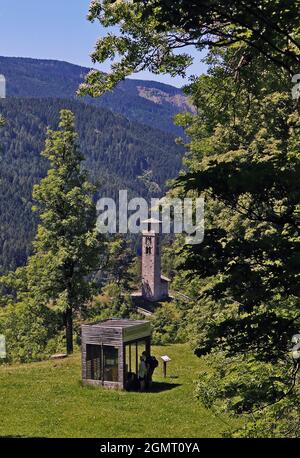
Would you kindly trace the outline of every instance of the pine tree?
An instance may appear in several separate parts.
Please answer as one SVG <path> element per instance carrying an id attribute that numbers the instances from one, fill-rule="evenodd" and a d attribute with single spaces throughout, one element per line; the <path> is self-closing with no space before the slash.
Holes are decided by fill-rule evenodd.
<path id="1" fill-rule="evenodd" d="M 90 299 L 92 292 L 91 274 L 99 268 L 100 258 L 103 249 L 102 238 L 96 230 L 96 209 L 93 197 L 95 190 L 94 186 L 88 181 L 86 172 L 82 170 L 81 164 L 84 159 L 77 146 L 77 135 L 74 125 L 74 114 L 68 110 L 61 110 L 60 115 L 59 131 L 48 130 L 45 148 L 41 155 L 51 161 L 47 176 L 38 184 L 34 186 L 33 197 L 36 203 L 34 210 L 38 212 L 40 221 L 35 239 L 33 243 L 34 253 L 29 259 L 26 266 L 17 270 L 17 276 L 24 289 L 18 296 L 34 298 L 36 302 L 47 303 L 62 313 L 66 330 L 66 345 L 68 354 L 73 352 L 73 312 L 79 310 L 86 301 Z"/>

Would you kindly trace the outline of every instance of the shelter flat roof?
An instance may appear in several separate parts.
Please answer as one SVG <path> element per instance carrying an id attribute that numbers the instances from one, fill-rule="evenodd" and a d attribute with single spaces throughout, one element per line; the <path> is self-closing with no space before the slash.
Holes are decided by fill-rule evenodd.
<path id="1" fill-rule="evenodd" d="M 149 322 L 145 320 L 139 320 L 119 319 L 106 319 L 108 320 L 101 321 L 97 323 L 91 324 L 88 326 L 95 326 L 105 328 L 127 328 L 132 326 L 143 325 Z"/>

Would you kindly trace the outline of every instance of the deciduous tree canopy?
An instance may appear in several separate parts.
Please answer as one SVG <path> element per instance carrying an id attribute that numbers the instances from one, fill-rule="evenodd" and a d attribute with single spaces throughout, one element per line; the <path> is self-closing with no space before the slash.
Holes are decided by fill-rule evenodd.
<path id="1" fill-rule="evenodd" d="M 99 21 L 103 27 L 119 26 L 121 34 L 109 33 L 98 41 L 92 56 L 94 63 L 121 57 L 112 64 L 112 71 L 108 76 L 92 70 L 81 88 L 81 94 L 99 95 L 130 74 L 146 69 L 156 73 L 164 72 L 173 75 L 183 74 L 192 61 L 188 53 L 177 53 L 192 45 L 199 50 L 232 47 L 235 72 L 256 58 L 262 58 L 266 63 L 271 62 L 291 75 L 298 73 L 300 62 L 299 0 L 261 0 L 257 1 L 239 0 L 206 0 L 200 1 L 178 0 L 135 0 L 131 1 L 123 0 L 92 0 L 88 18 L 92 21 Z"/>

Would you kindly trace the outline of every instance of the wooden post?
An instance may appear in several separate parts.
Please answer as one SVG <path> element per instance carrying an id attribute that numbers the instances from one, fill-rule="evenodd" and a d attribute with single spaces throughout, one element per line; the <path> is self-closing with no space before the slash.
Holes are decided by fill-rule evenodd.
<path id="1" fill-rule="evenodd" d="M 151 337 L 147 337 L 149 338 L 146 338 L 146 348 L 145 348 L 147 355 L 150 355 L 151 353 Z"/>
<path id="2" fill-rule="evenodd" d="M 165 361 L 163 361 L 163 377 L 166 378 L 167 374 L 167 362 Z"/>
<path id="3" fill-rule="evenodd" d="M 101 357 L 100 361 L 101 367 L 101 378 L 102 386 L 104 386 L 104 354 L 103 343 L 101 343 Z"/>
<path id="4" fill-rule="evenodd" d="M 73 315 L 72 308 L 67 308 L 65 312 L 65 325 L 67 354 L 72 354 L 73 352 Z"/>
<path id="5" fill-rule="evenodd" d="M 132 368 L 131 357 L 132 359 L 131 350 L 131 344 L 128 345 L 129 351 L 129 372 L 132 372 Z"/>

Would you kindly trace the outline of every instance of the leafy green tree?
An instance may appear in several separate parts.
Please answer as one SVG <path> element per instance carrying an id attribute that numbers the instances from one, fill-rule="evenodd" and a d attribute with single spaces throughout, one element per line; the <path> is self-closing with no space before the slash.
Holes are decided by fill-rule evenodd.
<path id="1" fill-rule="evenodd" d="M 181 342 L 185 341 L 186 336 L 184 334 L 184 325 L 183 327 L 184 314 L 182 310 L 178 306 L 175 301 L 168 303 L 168 302 L 160 304 L 160 306 L 156 309 L 152 319 L 151 323 L 153 331 L 153 344 L 168 344 L 177 342 Z"/>
<path id="2" fill-rule="evenodd" d="M 91 320 L 94 322 L 114 317 L 128 319 L 130 318 L 135 319 L 137 316 L 136 310 L 132 301 L 130 294 L 126 293 L 124 295 L 124 289 L 120 285 L 115 282 L 109 282 L 104 287 L 101 295 L 94 297 L 90 304 L 87 306 L 83 312 L 83 317 L 87 320 Z"/>
<path id="3" fill-rule="evenodd" d="M 246 329 L 247 318 L 251 327 L 258 320 L 257 307 L 269 304 L 265 312 L 270 328 L 278 326 L 277 335 L 279 339 L 290 338 L 289 320 L 297 319 L 297 279 L 299 275 L 299 243 L 297 206 L 300 200 L 298 180 L 300 170 L 299 151 L 299 135 L 298 131 L 300 120 L 296 105 L 283 85 L 281 91 L 275 80 L 275 71 L 255 87 L 253 82 L 251 93 L 241 82 L 237 84 L 233 78 L 222 78 L 229 67 L 222 72 L 217 64 L 210 76 L 201 77 L 190 90 L 199 108 L 197 116 L 186 116 L 184 121 L 191 138 L 187 163 L 190 172 L 180 177 L 178 182 L 185 192 L 191 191 L 205 194 L 210 207 L 204 242 L 200 245 L 191 245 L 184 250 L 185 256 L 182 266 L 193 275 L 202 278 L 213 277 L 217 279 L 205 293 L 217 300 L 226 298 L 233 303 L 239 304 L 239 311 L 250 315 L 241 317 L 241 323 L 235 322 L 235 326 Z M 280 318 L 275 310 L 290 307 L 290 316 Z M 220 103 L 227 102 L 226 111 L 219 111 Z M 228 320 L 228 336 L 232 333 L 233 323 Z M 272 340 L 266 351 L 271 353 Z M 225 322 L 221 333 L 227 333 Z M 236 345 L 241 345 L 234 332 Z M 262 343 L 259 339 L 257 343 L 262 351 Z M 227 101 L 225 94 L 231 92 Z M 253 334 L 254 341 L 259 337 Z M 219 93 L 214 95 L 218 88 Z"/>
<path id="4" fill-rule="evenodd" d="M 288 354 L 291 337 L 300 325 L 298 281 L 299 277 L 299 231 L 298 227 L 299 205 L 299 104 L 291 98 L 291 75 L 299 72 L 299 1 L 207 1 L 192 2 L 185 0 L 115 1 L 91 2 L 89 20 L 99 21 L 103 27 L 119 26 L 121 34 L 109 34 L 98 41 L 92 57 L 94 62 L 113 60 L 112 71 L 107 75 L 92 71 L 79 91 L 84 95 L 101 95 L 131 73 L 146 69 L 156 73 L 184 74 L 191 61 L 190 55 L 175 52 L 193 44 L 199 50 L 207 49 L 208 74 L 194 79 L 187 91 L 198 112 L 180 115 L 178 121 L 185 127 L 189 140 L 185 162 L 185 170 L 177 181 L 177 193 L 192 196 L 203 195 L 206 199 L 205 238 L 203 244 L 184 247 L 180 255 L 180 278 L 173 283 L 184 284 L 183 271 L 187 274 L 186 286 L 191 278 L 193 301 L 185 322 L 189 323 L 194 348 L 198 355 L 208 354 L 213 374 L 199 384 L 198 396 L 204 403 L 207 396 L 212 406 L 221 408 L 225 399 L 225 409 L 248 416 L 245 430 L 252 438 L 280 434 L 293 437 L 297 428 L 288 428 L 288 422 L 295 417 L 299 406 L 298 365 L 295 369 Z M 219 387 L 209 392 L 210 383 L 219 369 L 221 375 Z"/>
<path id="5" fill-rule="evenodd" d="M 130 74 L 147 69 L 154 73 L 169 73 L 173 75 L 184 75 L 186 68 L 191 64 L 192 60 L 188 53 L 181 53 L 189 46 L 194 46 L 199 50 L 223 49 L 229 47 L 234 50 L 234 71 L 238 72 L 259 56 L 266 62 L 271 62 L 284 69 L 291 75 L 298 73 L 300 63 L 299 0 L 278 0 L 274 1 L 264 0 L 255 1 L 225 0 L 209 0 L 193 2 L 186 0 L 133 0 L 92 0 L 88 17 L 91 22 L 99 21 L 102 27 L 119 27 L 121 34 L 109 33 L 98 41 L 92 56 L 93 62 L 103 62 L 108 59 L 113 60 L 112 71 L 108 75 L 95 71 L 90 72 L 81 88 L 81 94 L 97 96 L 109 89 Z"/>
<path id="6" fill-rule="evenodd" d="M 299 422 L 300 392 L 297 388 L 298 380 L 298 366 L 292 366 L 289 355 L 278 364 L 257 361 L 254 355 L 249 354 L 242 357 L 238 355 L 229 358 L 221 352 L 214 352 L 203 358 L 209 367 L 209 371 L 202 372 L 196 383 L 196 396 L 204 404 L 207 409 L 213 408 L 215 412 L 223 413 L 227 412 L 234 418 L 240 418 L 240 428 L 230 427 L 225 434 L 233 437 L 258 438 L 299 437 Z"/>
<path id="7" fill-rule="evenodd" d="M 112 240 L 108 242 L 107 253 L 107 259 L 105 265 L 105 270 L 108 277 L 109 282 L 116 282 L 117 285 L 121 285 L 126 288 L 131 277 L 130 272 L 129 272 L 133 262 L 134 254 L 130 246 L 130 241 L 121 236 L 115 236 Z"/>
<path id="8" fill-rule="evenodd" d="M 151 170 L 145 170 L 143 174 L 137 178 L 144 184 L 146 188 L 152 196 L 156 195 L 160 196 L 162 191 L 159 185 L 153 179 L 153 171 Z"/>
<path id="9" fill-rule="evenodd" d="M 289 80 L 284 72 L 271 65 L 264 72 L 260 61 L 254 61 L 242 72 L 243 79 L 235 78 L 231 50 L 211 53 L 209 74 L 194 81 L 190 88 L 190 93 L 197 108 L 197 115 L 183 114 L 177 120 L 183 123 L 191 140 L 185 162 L 187 169 L 177 180 L 178 192 L 204 195 L 206 199 L 205 237 L 202 244 L 183 247 L 180 254 L 180 270 L 186 272 L 187 281 L 199 279 L 198 299 L 187 314 L 188 332 L 197 355 L 206 355 L 212 371 L 200 377 L 198 388 L 198 399 L 220 412 L 225 410 L 235 415 L 243 415 L 246 420 L 245 427 L 230 434 L 252 437 L 274 437 L 278 435 L 295 437 L 298 423 L 295 419 L 299 406 L 298 366 L 294 367 L 289 353 L 292 335 L 299 332 L 300 320 L 298 288 L 300 265 L 298 208 L 300 197 L 298 179 L 300 170 L 299 115 L 297 102 L 291 99 Z"/>
<path id="10" fill-rule="evenodd" d="M 40 184 L 34 185 L 33 196 L 36 203 L 34 210 L 38 212 L 40 221 L 35 239 L 33 243 L 34 253 L 29 259 L 26 267 L 18 269 L 11 282 L 17 291 L 18 300 L 24 301 L 33 299 L 36 304 L 46 304 L 63 314 L 64 323 L 66 331 L 66 345 L 68 354 L 73 351 L 73 311 L 78 311 L 91 296 L 93 292 L 91 276 L 99 267 L 103 246 L 102 238 L 96 230 L 96 207 L 92 197 L 95 192 L 94 186 L 89 183 L 86 173 L 81 167 L 83 159 L 77 145 L 77 134 L 75 130 L 73 113 L 67 110 L 62 110 L 60 114 L 59 131 L 48 130 L 45 148 L 41 155 L 49 160 L 50 166 L 47 176 L 41 180 Z"/>
<path id="11" fill-rule="evenodd" d="M 23 363 L 42 359 L 54 352 L 61 349 L 61 342 L 59 330 L 61 326 L 60 320 L 54 310 L 50 310 L 47 306 L 36 303 L 32 300 L 27 299 L 26 302 L 22 302 L 6 304 L 5 307 L 0 307 L 0 333 L 5 336 L 7 356 L 5 362 L 17 361 Z"/>

